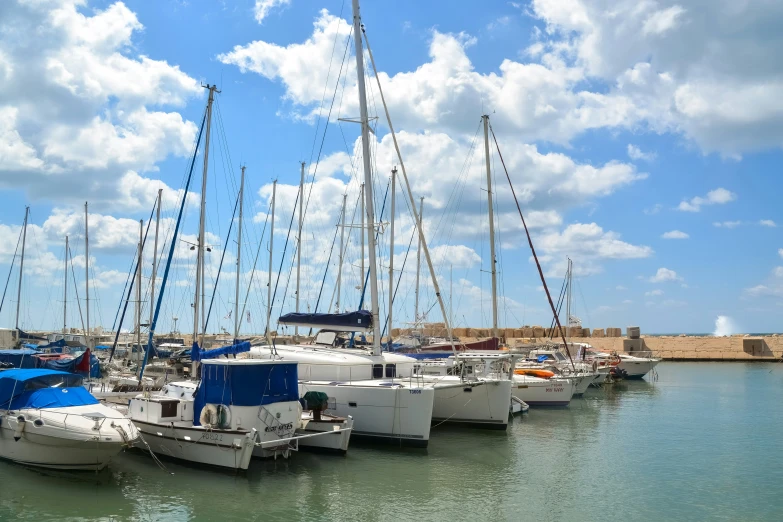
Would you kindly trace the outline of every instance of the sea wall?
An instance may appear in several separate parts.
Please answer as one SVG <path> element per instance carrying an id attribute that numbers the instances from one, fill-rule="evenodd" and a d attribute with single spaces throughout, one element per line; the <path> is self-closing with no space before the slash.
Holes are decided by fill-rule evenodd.
<path id="1" fill-rule="evenodd" d="M 695 361 L 703 360 L 718 361 L 726 360 L 730 361 L 775 360 L 783 357 L 783 336 L 773 336 L 753 337 L 737 335 L 722 337 L 707 336 L 701 337 L 677 336 L 642 336 L 640 340 L 641 351 L 649 350 L 658 356 L 666 360 Z M 581 342 L 588 343 L 601 351 L 611 351 L 633 353 L 629 348 L 629 340 L 622 338 L 574 338 L 572 342 Z"/>
<path id="2" fill-rule="evenodd" d="M 622 353 L 650 352 L 666 360 L 681 361 L 773 361 L 783 359 L 783 335 L 757 336 L 738 335 L 721 337 L 709 336 L 658 336 L 640 335 L 639 327 L 629 327 L 625 329 L 626 336 L 623 336 L 623 329 L 615 327 L 595 329 L 570 327 L 565 333 L 571 342 L 589 344 L 599 350 Z M 549 342 L 561 342 L 558 328 L 546 328 L 539 326 L 525 326 L 517 329 L 499 329 L 499 336 L 511 349 L 534 344 L 543 344 Z M 469 341 L 490 336 L 492 330 L 485 328 L 455 328 L 452 334 L 464 341 Z M 445 327 L 442 323 L 424 324 L 424 335 L 445 336 Z M 407 333 L 409 331 L 394 329 L 394 337 Z"/>

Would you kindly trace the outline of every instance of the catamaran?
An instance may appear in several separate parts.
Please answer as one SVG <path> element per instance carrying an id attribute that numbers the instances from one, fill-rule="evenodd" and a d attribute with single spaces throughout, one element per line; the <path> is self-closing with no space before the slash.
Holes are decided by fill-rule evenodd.
<path id="1" fill-rule="evenodd" d="M 396 443 L 421 446 L 428 445 L 431 421 L 489 425 L 503 429 L 507 427 L 511 396 L 510 379 L 500 379 L 487 374 L 480 377 L 462 373 L 455 375 L 428 375 L 416 371 L 417 361 L 404 355 L 381 351 L 374 209 L 364 69 L 363 34 L 358 0 L 353 0 L 353 21 L 364 169 L 363 220 L 366 212 L 367 223 L 362 235 L 368 240 L 370 309 L 340 314 L 294 313 L 281 316 L 278 323 L 290 326 L 329 329 L 318 334 L 313 345 L 273 345 L 268 339 L 267 344 L 253 347 L 250 357 L 281 357 L 285 360 L 297 360 L 300 365 L 300 391 L 322 391 L 334 402 L 334 412 L 340 415 L 351 415 L 354 420 L 354 435 L 390 440 Z M 337 347 L 335 332 L 363 332 L 372 334 L 372 344 L 368 346 Z M 420 225 L 418 233 L 442 312 L 446 316 L 433 266 Z M 416 214 L 404 164 L 398 152 L 410 204 L 417 224 L 420 220 Z M 392 183 L 394 187 L 396 170 L 392 170 Z M 392 192 L 392 210 L 394 206 L 394 188 Z M 383 101 L 383 94 L 379 83 L 379 92 Z M 395 143 L 396 137 L 389 121 Z"/>

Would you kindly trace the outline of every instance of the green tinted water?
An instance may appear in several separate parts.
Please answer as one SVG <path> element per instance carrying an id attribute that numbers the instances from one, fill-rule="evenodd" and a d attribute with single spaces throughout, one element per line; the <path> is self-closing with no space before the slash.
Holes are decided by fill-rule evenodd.
<path id="1" fill-rule="evenodd" d="M 457 520 L 783 520 L 783 497 L 778 490 L 783 481 L 783 364 L 701 363 L 663 363 L 658 368 L 659 382 L 629 382 L 608 390 L 593 390 L 564 410 L 536 410 L 515 420 L 507 433 L 447 428 L 435 428 L 428 450 L 381 449 L 353 444 L 346 458 L 302 453 L 288 461 L 254 462 L 246 477 L 236 477 L 165 463 L 174 476 L 164 473 L 146 456 L 128 454 L 120 456 L 106 473 L 94 474 L 45 473 L 0 462 L 0 519 L 5 520 Z"/>

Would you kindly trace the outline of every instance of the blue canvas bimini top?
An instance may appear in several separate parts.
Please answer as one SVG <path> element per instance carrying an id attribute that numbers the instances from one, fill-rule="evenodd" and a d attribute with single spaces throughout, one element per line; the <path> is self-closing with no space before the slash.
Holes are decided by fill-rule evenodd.
<path id="1" fill-rule="evenodd" d="M 198 416 L 204 406 L 209 403 L 239 406 L 258 406 L 280 402 L 295 401 L 299 400 L 297 362 L 273 362 L 261 360 L 236 360 L 214 359 L 205 361 L 201 369 L 201 380 L 194 396 L 194 425 L 199 425 Z"/>
<path id="2" fill-rule="evenodd" d="M 338 331 L 355 332 L 353 331 L 366 332 L 371 330 L 373 326 L 372 321 L 372 313 L 366 310 L 361 310 L 357 311 L 344 313 L 289 313 L 281 316 L 278 320 L 279 324 L 295 326 L 306 326 L 316 328 Z"/>
<path id="3" fill-rule="evenodd" d="M 98 400 L 82 387 L 82 376 L 54 370 L 42 369 L 13 369 L 0 372 L 0 409 L 44 408 L 77 406 L 98 404 Z"/>

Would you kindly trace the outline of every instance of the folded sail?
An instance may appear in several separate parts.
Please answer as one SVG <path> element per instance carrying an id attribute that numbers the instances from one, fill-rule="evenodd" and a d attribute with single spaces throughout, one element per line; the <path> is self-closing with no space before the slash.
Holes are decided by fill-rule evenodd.
<path id="1" fill-rule="evenodd" d="M 208 350 L 204 350 L 199 347 L 197 343 L 194 343 L 191 353 L 191 361 L 197 361 L 215 358 L 225 355 L 235 355 L 239 353 L 250 351 L 251 346 L 249 341 L 245 341 L 226 346 Z"/>
<path id="2" fill-rule="evenodd" d="M 368 332 L 372 330 L 372 315 L 370 311 L 364 310 L 339 314 L 317 313 L 291 313 L 283 315 L 279 319 L 279 324 L 294 326 L 302 326 L 336 331 L 351 332 Z"/>

